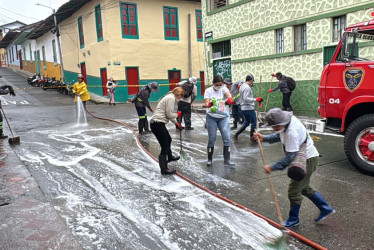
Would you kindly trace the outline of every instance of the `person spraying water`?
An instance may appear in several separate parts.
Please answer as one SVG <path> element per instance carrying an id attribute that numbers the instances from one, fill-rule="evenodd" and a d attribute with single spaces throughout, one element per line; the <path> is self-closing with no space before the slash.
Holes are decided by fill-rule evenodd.
<path id="1" fill-rule="evenodd" d="M 86 107 L 86 102 L 91 99 L 90 98 L 89 91 L 88 93 L 86 82 L 85 84 L 83 76 L 82 74 L 78 74 L 78 82 L 75 83 L 73 87 L 73 93 L 75 94 L 75 98 L 74 100 L 77 105 L 76 109 L 77 111 L 78 124 L 79 122 L 80 124 L 80 117 L 82 113 L 85 120 L 85 124 L 87 123 L 85 111 Z"/>

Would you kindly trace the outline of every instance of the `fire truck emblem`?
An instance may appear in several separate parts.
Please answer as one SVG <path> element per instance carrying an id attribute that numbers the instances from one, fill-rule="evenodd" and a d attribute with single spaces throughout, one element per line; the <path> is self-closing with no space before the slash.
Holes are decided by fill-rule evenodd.
<path id="1" fill-rule="evenodd" d="M 349 92 L 353 92 L 358 89 L 362 82 L 364 78 L 365 72 L 362 68 L 348 68 L 343 72 L 344 76 L 343 78 L 344 80 L 344 84 L 346 88 Z"/>

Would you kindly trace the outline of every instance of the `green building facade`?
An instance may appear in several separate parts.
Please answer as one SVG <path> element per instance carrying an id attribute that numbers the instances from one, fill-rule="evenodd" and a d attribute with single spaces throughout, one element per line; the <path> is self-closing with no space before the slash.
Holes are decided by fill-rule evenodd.
<path id="1" fill-rule="evenodd" d="M 210 85 L 214 75 L 219 74 L 232 79 L 232 81 L 244 80 L 246 75 L 250 73 L 255 76 L 254 97 L 261 95 L 266 101 L 269 95 L 268 105 L 263 105 L 262 110 L 277 107 L 282 107 L 282 94 L 278 91 L 268 94 L 268 89 L 276 86 L 279 81 L 271 77 L 272 73 L 280 72 L 295 79 L 297 86 L 291 97 L 291 103 L 295 113 L 299 115 L 318 116 L 318 89 L 320 77 L 325 64 L 329 62 L 346 27 L 356 23 L 373 19 L 371 14 L 374 10 L 374 1 L 350 0 L 333 1 L 327 0 L 278 1 L 242 0 L 202 0 L 203 19 L 205 39 L 205 52 L 206 84 Z M 363 56 L 368 53 L 374 53 L 374 43 L 370 42 L 359 44 L 359 53 Z"/>

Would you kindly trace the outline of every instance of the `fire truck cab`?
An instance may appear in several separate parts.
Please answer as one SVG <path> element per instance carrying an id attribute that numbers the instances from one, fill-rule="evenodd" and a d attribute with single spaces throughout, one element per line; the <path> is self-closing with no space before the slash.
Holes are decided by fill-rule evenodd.
<path id="1" fill-rule="evenodd" d="M 374 175 L 374 20 L 359 23 L 346 28 L 331 60 L 324 68 L 321 77 L 319 88 L 319 95 L 318 99 L 319 105 L 318 111 L 320 116 L 324 118 L 326 123 L 325 128 L 339 133 L 344 134 L 344 148 L 346 156 L 353 166 L 362 172 L 370 175 Z"/>

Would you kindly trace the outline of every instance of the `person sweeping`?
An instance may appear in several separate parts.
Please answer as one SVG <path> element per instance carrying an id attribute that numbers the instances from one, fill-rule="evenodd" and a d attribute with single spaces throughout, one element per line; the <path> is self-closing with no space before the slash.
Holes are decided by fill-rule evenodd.
<path id="1" fill-rule="evenodd" d="M 174 123 L 181 130 L 181 125 L 175 119 L 182 116 L 182 112 L 173 113 L 174 106 L 176 100 L 180 100 L 184 95 L 184 90 L 180 87 L 176 87 L 162 98 L 158 103 L 152 118 L 150 122 L 150 127 L 152 132 L 156 137 L 161 147 L 161 151 L 159 157 L 159 164 L 161 171 L 161 175 L 167 175 L 174 174 L 177 170 L 168 168 L 168 163 L 172 161 L 176 161 L 181 158 L 178 156 L 173 156 L 171 149 L 171 145 L 172 139 L 165 125 L 170 121 Z"/>
<path id="2" fill-rule="evenodd" d="M 269 165 L 265 165 L 264 169 L 267 174 L 277 170 L 284 170 L 293 162 L 303 143 L 306 143 L 306 174 L 297 168 L 292 168 L 292 171 L 288 170 L 288 175 L 291 179 L 288 190 L 288 198 L 290 202 L 289 218 L 284 223 L 284 227 L 291 227 L 299 224 L 299 213 L 302 201 L 304 196 L 308 198 L 317 206 L 320 211 L 319 216 L 315 219 L 315 223 L 323 220 L 329 215 L 335 213 L 335 211 L 327 202 L 320 193 L 317 192 L 310 184 L 310 180 L 318 164 L 319 154 L 305 127 L 291 112 L 283 111 L 277 107 L 269 110 L 266 114 L 265 119 L 267 123 L 263 127 L 267 126 L 272 128 L 276 132 L 267 136 L 257 132 L 254 133 L 254 139 L 261 142 L 265 141 L 271 143 L 282 142 L 285 153 L 285 156 L 277 161 Z"/>

